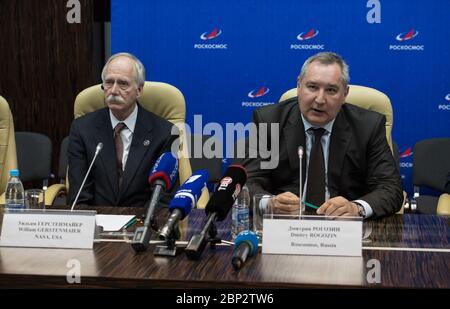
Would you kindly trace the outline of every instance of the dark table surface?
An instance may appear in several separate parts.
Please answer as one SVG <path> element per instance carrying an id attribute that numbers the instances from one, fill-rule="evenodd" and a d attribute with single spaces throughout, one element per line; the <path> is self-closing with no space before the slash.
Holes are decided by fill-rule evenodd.
<path id="1" fill-rule="evenodd" d="M 364 222 L 363 252 L 361 257 L 351 257 L 259 254 L 250 258 L 241 270 L 235 271 L 231 264 L 233 249 L 228 243 L 219 244 L 215 249 L 206 248 L 198 261 L 189 260 L 181 249 L 177 257 L 162 257 L 153 255 L 155 241 L 153 241 L 146 252 L 136 253 L 130 245 L 131 233 L 111 236 L 103 235 L 95 242 L 93 250 L 0 247 L 0 287 L 152 287 L 165 288 L 169 287 L 192 288 L 242 288 L 343 287 L 386 288 L 397 287 L 420 288 L 450 288 L 450 270 L 449 217 L 426 215 L 414 215 L 406 214 L 393 216 L 374 221 Z M 183 226 L 181 241 L 177 243 L 182 247 L 193 234 L 200 231 L 205 218 L 204 210 L 193 210 Z M 96 207 L 98 214 L 132 214 L 141 215 L 144 210 L 134 208 Z M 230 240 L 230 217 L 217 224 L 219 236 L 225 240 Z M 67 279 L 73 275 L 74 267 L 79 267 L 81 283 L 71 284 Z M 163 223 L 168 216 L 164 209 L 158 216 L 158 223 Z"/>

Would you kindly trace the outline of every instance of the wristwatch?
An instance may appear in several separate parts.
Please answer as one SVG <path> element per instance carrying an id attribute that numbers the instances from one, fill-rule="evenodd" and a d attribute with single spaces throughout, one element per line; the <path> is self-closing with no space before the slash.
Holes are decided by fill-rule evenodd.
<path id="1" fill-rule="evenodd" d="M 358 212 L 359 216 L 363 217 L 364 218 L 365 218 L 366 214 L 365 208 L 359 203 L 355 202 L 353 202 L 357 205 L 358 209 Z"/>

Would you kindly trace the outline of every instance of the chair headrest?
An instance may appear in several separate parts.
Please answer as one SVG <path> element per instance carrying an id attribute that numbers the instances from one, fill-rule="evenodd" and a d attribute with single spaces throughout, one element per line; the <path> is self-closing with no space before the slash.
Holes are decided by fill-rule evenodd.
<path id="1" fill-rule="evenodd" d="M 173 123 L 177 123 L 184 122 L 186 113 L 185 100 L 183 94 L 175 87 L 169 84 L 160 82 L 152 82 L 146 81 L 144 87 L 142 94 L 139 100 L 140 105 L 147 110 L 152 112 Z M 79 93 L 75 100 L 74 111 L 75 118 L 76 118 L 101 108 L 105 107 L 104 100 L 104 94 L 100 84 L 98 84 L 85 89 Z"/>
<path id="2" fill-rule="evenodd" d="M 355 85 L 349 85 L 349 93 L 346 99 L 346 102 L 353 104 L 366 109 L 378 112 L 386 116 L 386 126 L 393 126 L 393 112 L 391 103 L 389 98 L 386 94 L 373 88 L 363 86 Z M 283 93 L 279 100 L 280 102 L 287 99 L 297 96 L 297 88 L 293 88 Z"/>
<path id="3" fill-rule="evenodd" d="M 369 110 L 375 111 L 382 114 L 386 116 L 386 126 L 393 126 L 393 113 L 392 106 L 390 100 L 388 96 L 382 92 L 375 89 L 363 86 L 355 85 L 350 85 L 349 93 L 346 99 L 346 102 L 350 103 Z"/>
<path id="4" fill-rule="evenodd" d="M 389 97 L 384 93 L 373 88 L 363 86 L 355 85 L 349 85 L 349 93 L 346 99 L 346 102 L 363 108 L 377 112 L 386 116 L 386 135 L 388 143 L 391 149 L 393 149 L 391 136 L 393 123 L 393 112 L 391 103 Z M 280 98 L 280 102 L 293 97 L 297 96 L 297 88 L 292 88 L 282 94 Z"/>

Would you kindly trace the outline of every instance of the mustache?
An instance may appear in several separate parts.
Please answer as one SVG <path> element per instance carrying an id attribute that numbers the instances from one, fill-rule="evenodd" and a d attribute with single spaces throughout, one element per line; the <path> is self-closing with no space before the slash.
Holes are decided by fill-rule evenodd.
<path id="1" fill-rule="evenodd" d="M 106 103 L 125 103 L 125 100 L 121 97 L 117 95 L 113 95 L 111 94 L 107 96 L 105 100 Z"/>

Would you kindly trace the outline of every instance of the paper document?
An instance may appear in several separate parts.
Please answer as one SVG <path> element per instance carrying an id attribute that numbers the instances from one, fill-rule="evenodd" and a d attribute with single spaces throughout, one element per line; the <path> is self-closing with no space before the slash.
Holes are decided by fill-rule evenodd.
<path id="1" fill-rule="evenodd" d="M 119 231 L 129 222 L 135 218 L 135 216 L 133 215 L 103 215 L 97 214 L 96 217 L 96 224 L 103 227 L 103 231 Z"/>

